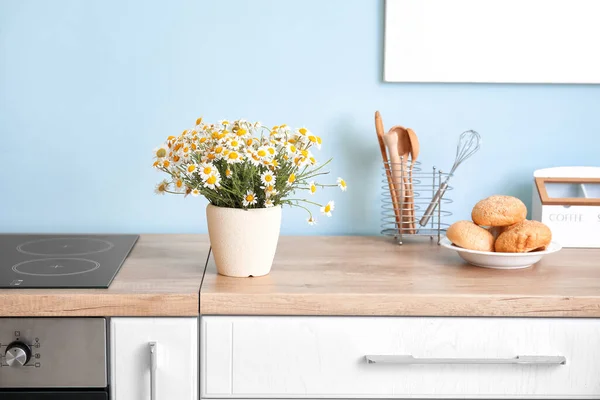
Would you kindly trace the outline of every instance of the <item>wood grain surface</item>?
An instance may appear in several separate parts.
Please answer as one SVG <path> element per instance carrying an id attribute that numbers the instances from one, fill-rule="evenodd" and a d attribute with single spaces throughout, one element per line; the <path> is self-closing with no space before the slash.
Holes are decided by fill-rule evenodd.
<path id="1" fill-rule="evenodd" d="M 142 235 L 108 289 L 0 289 L 0 317 L 14 316 L 197 316 L 199 308 L 199 291 L 209 250 L 209 243 L 207 235 Z"/>
<path id="2" fill-rule="evenodd" d="M 516 316 L 539 317 L 600 317 L 600 249 L 564 249 L 558 253 L 547 256 L 539 263 L 526 270 L 493 270 L 466 265 L 453 251 L 441 247 L 427 239 L 398 246 L 390 238 L 376 237 L 284 237 L 280 240 L 272 271 L 268 276 L 253 278 L 231 278 L 218 275 L 211 256 L 201 290 L 200 311 L 206 315 L 368 315 L 395 316 Z"/>

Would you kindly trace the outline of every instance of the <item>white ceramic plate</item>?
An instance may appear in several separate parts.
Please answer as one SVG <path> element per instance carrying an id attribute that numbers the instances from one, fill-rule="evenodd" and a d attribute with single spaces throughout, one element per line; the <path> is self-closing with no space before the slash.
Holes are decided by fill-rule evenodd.
<path id="1" fill-rule="evenodd" d="M 448 238 L 444 237 L 439 243 L 444 247 L 457 252 L 460 257 L 470 264 L 481 267 L 499 269 L 519 269 L 529 267 L 541 260 L 545 255 L 557 252 L 563 247 L 554 241 L 548 246 L 546 250 L 527 253 L 502 253 L 479 251 L 466 249 L 458 247 L 452 244 Z"/>

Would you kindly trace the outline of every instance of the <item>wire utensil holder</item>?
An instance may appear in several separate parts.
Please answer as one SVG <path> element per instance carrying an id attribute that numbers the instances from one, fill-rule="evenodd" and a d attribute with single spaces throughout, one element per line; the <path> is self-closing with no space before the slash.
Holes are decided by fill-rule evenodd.
<path id="1" fill-rule="evenodd" d="M 385 165 L 382 174 L 382 204 L 381 231 L 383 235 L 394 237 L 400 246 L 406 238 L 417 236 L 428 236 L 432 239 L 437 238 L 438 245 L 443 234 L 449 226 L 446 221 L 453 213 L 444 208 L 453 201 L 447 197 L 453 188 L 449 186 L 437 203 L 437 207 L 430 216 L 427 225 L 421 227 L 419 223 L 429 205 L 436 196 L 441 184 L 451 175 L 443 172 L 434 166 L 429 172 L 422 171 L 420 162 L 414 162 L 411 170 L 411 161 L 405 161 L 401 158 L 401 163 L 393 163 L 389 162 Z M 392 179 L 397 201 L 393 201 L 386 171 L 394 171 Z M 409 190 L 409 181 L 412 176 L 412 190 Z"/>

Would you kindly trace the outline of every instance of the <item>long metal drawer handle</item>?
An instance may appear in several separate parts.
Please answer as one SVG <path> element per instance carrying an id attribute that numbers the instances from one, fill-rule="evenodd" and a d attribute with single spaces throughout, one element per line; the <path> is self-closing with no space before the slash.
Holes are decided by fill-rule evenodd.
<path id="1" fill-rule="evenodd" d="M 365 358 L 369 364 L 399 364 L 406 365 L 429 364 L 517 364 L 540 365 L 566 365 L 566 358 L 563 356 L 517 356 L 514 358 L 417 358 L 411 355 L 366 355 Z"/>
<path id="2" fill-rule="evenodd" d="M 149 342 L 150 360 L 150 400 L 157 400 L 156 393 L 156 379 L 157 363 L 158 365 L 157 358 L 157 342 Z"/>

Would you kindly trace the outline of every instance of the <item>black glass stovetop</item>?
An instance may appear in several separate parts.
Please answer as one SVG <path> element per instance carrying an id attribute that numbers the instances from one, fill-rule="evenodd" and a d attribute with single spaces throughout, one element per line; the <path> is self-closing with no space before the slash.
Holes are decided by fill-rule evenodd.
<path id="1" fill-rule="evenodd" d="M 108 288 L 139 237 L 138 235 L 56 235 L 0 234 L 0 288 Z"/>

